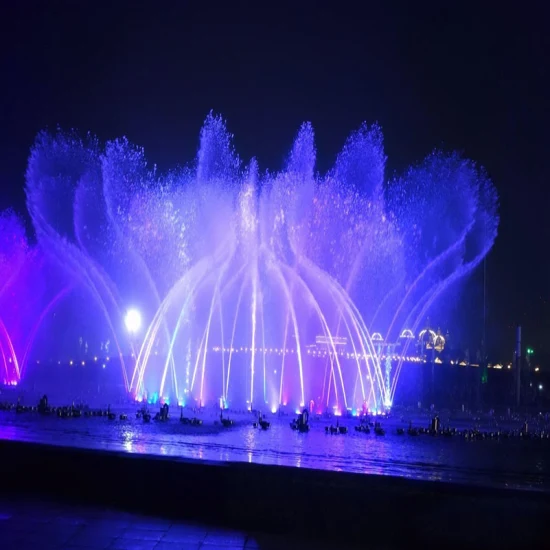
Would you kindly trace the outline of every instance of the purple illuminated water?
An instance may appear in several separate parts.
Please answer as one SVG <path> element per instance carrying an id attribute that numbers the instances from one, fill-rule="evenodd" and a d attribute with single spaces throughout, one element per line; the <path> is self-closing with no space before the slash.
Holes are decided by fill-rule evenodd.
<path id="1" fill-rule="evenodd" d="M 0 287 L 0 362 L 6 382 L 17 383 L 40 358 L 79 364 L 95 357 L 114 357 L 121 368 L 112 379 L 139 400 L 274 410 L 284 404 L 294 408 L 307 405 L 316 410 L 381 409 L 393 406 L 402 363 L 428 314 L 437 315 L 438 296 L 477 266 L 495 242 L 498 223 L 496 191 L 482 170 L 454 153 L 434 152 L 399 178 L 387 181 L 381 128 L 364 125 L 350 136 L 329 173 L 318 174 L 312 125 L 302 125 L 282 170 L 266 173 L 255 161 L 241 162 L 222 118 L 209 114 L 202 129 L 197 157 L 189 166 L 162 175 L 147 162 L 143 150 L 122 139 L 102 144 L 92 136 L 80 137 L 74 132 L 40 133 L 31 151 L 27 173 L 27 204 L 36 235 L 37 247 L 28 247 L 21 223 L 11 215 L 1 219 L 14 237 L 0 242 L 0 273 L 21 271 L 10 279 L 10 291 Z M 125 324 L 129 310 L 140 323 Z"/>

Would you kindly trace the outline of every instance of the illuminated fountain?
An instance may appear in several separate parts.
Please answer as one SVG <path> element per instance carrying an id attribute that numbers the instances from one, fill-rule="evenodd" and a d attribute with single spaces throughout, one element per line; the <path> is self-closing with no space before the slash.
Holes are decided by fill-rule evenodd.
<path id="1" fill-rule="evenodd" d="M 200 212 L 210 209 L 203 237 L 210 242 L 208 248 L 171 288 L 155 315 L 147 333 L 131 383 L 136 395 L 157 398 L 175 397 L 181 402 L 211 403 L 213 397 L 224 405 L 277 408 L 281 405 L 301 406 L 313 399 L 319 406 L 354 407 L 367 403 L 374 407 L 383 404 L 385 388 L 366 324 L 349 295 L 336 278 L 320 268 L 308 254 L 312 230 L 323 210 L 314 207 L 318 184 L 314 176 L 315 154 L 311 127 L 306 125 L 301 129 L 284 172 L 268 176 L 260 181 L 254 160 L 245 170 L 238 171 L 239 161 L 230 148 L 229 136 L 220 120 L 211 118 L 203 130 L 196 174 L 193 183 L 207 196 L 194 199 Z M 316 362 L 307 359 L 306 347 L 319 333 L 325 336 L 331 381 L 323 387 L 323 371 Z M 156 359 L 153 349 L 163 322 L 167 322 L 172 336 L 160 359 Z M 344 362 L 335 342 L 338 335 L 344 335 L 355 354 L 353 362 Z M 228 181 L 238 184 L 224 188 Z"/>
<path id="2" fill-rule="evenodd" d="M 23 225 L 20 219 L 11 211 L 0 212 L 0 379 L 4 384 L 15 385 L 19 382 L 21 374 L 17 349 L 22 344 L 22 317 L 24 317 L 25 305 L 21 303 L 22 289 L 21 284 L 27 280 L 26 275 L 32 256 L 26 239 Z"/>
<path id="3" fill-rule="evenodd" d="M 148 166 L 142 151 L 122 139 L 102 147 L 94 138 L 79 139 L 73 134 L 40 135 L 31 155 L 27 177 L 27 197 L 40 248 L 67 275 L 61 286 L 44 302 L 43 313 L 57 300 L 71 300 L 72 288 L 84 289 L 90 300 L 74 315 L 93 310 L 101 316 L 96 325 L 115 342 L 126 388 L 139 400 L 250 408 L 309 407 L 316 410 L 375 409 L 392 406 L 402 362 L 391 363 L 385 342 L 402 340 L 400 355 L 405 356 L 410 338 L 402 337 L 404 328 L 414 335 L 442 291 L 476 267 L 493 244 L 498 223 L 495 191 L 485 175 L 471 163 L 453 154 L 435 153 L 392 183 L 385 180 L 385 159 L 381 129 L 364 125 L 348 139 L 332 170 L 322 177 L 315 172 L 314 132 L 309 124 L 302 125 L 283 171 L 261 175 L 255 159 L 244 166 L 234 151 L 223 120 L 210 114 L 202 130 L 197 158 L 192 166 L 161 176 Z"/>

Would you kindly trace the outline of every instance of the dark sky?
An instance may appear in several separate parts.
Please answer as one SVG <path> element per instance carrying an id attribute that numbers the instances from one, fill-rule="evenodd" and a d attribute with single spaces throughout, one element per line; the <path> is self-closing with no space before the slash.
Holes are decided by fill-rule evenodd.
<path id="1" fill-rule="evenodd" d="M 0 10 L 0 207 L 12 206 L 24 212 L 24 173 L 28 151 L 38 130 L 58 125 L 95 133 L 103 140 L 123 135 L 146 148 L 148 158 L 164 169 L 193 158 L 202 121 L 211 108 L 225 115 L 242 158 L 257 156 L 263 167 L 279 168 L 302 121 L 310 120 L 316 129 L 319 169 L 328 169 L 348 134 L 365 120 L 382 124 L 390 173 L 424 157 L 435 147 L 459 150 L 487 168 L 498 189 L 501 202 L 501 225 L 497 243 L 487 262 L 489 347 L 511 355 L 514 324 L 522 323 L 528 344 L 550 352 L 550 261 L 547 254 L 550 234 L 548 186 L 550 179 L 550 99 L 548 11 L 543 2 L 526 2 L 511 10 L 491 2 L 224 2 L 200 1 L 113 2 L 5 0 Z M 465 318 L 481 316 L 481 271 L 474 275 L 461 305 Z"/>

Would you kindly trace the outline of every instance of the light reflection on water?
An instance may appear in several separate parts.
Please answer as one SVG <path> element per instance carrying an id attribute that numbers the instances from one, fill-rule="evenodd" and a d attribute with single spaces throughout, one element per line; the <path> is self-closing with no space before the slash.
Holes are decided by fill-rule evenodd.
<path id="1" fill-rule="evenodd" d="M 124 422 L 110 422 L 101 418 L 61 419 L 10 414 L 1 414 L 0 419 L 0 438 L 82 447 L 218 461 L 237 461 L 406 477 L 438 481 L 449 481 L 550 491 L 550 447 L 546 442 L 486 441 L 469 443 L 457 438 L 442 438 L 397 436 L 389 433 L 383 438 L 351 431 L 348 435 L 331 436 L 325 434 L 322 425 L 315 425 L 308 434 L 300 434 L 289 429 L 287 421 L 274 421 L 269 431 L 255 429 L 248 425 L 217 432 L 213 429 L 191 428 L 173 420 L 165 424 L 144 424 L 135 420 Z"/>

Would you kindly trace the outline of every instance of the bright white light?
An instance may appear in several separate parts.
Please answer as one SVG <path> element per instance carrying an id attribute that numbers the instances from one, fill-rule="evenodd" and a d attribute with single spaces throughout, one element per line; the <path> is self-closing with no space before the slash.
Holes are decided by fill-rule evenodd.
<path id="1" fill-rule="evenodd" d="M 127 311 L 125 318 L 125 322 L 126 328 L 129 333 L 134 333 L 138 332 L 141 326 L 141 315 L 139 311 L 135 309 L 131 309 Z"/>
<path id="2" fill-rule="evenodd" d="M 543 389 L 543 385 L 541 384 L 539 384 L 539 390 L 542 390 Z"/>

